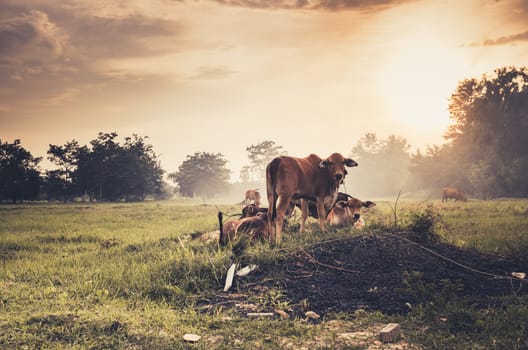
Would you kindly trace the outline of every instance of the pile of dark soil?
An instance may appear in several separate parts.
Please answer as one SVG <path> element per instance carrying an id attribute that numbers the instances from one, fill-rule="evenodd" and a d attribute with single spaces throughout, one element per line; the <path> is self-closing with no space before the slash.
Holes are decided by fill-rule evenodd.
<path id="1" fill-rule="evenodd" d="M 332 312 L 352 312 L 360 308 L 369 311 L 379 310 L 385 313 L 404 313 L 409 311 L 409 307 L 442 296 L 461 298 L 475 306 L 485 306 L 494 305 L 498 296 L 526 293 L 528 285 L 508 278 L 515 271 L 528 271 L 528 266 L 496 256 L 463 249 L 441 243 L 427 243 L 427 248 L 444 257 L 442 258 L 397 235 L 375 235 L 369 234 L 330 241 L 288 253 L 281 261 L 260 265 L 258 270 L 245 277 L 238 276 L 231 295 L 251 295 L 270 288 L 280 288 L 290 304 L 298 308 L 303 305 L 322 315 Z M 452 261 L 486 273 L 479 273 L 456 264 Z M 225 294 L 223 300 L 230 299 Z"/>

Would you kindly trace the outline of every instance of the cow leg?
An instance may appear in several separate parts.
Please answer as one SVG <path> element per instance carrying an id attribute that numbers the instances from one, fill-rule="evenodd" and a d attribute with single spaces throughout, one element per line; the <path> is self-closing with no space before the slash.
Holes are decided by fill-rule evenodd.
<path id="1" fill-rule="evenodd" d="M 305 199 L 301 199 L 301 219 L 300 232 L 304 232 L 305 226 L 305 222 L 308 216 L 308 201 Z"/>
<path id="2" fill-rule="evenodd" d="M 281 242 L 282 228 L 285 216 L 286 211 L 287 212 L 291 198 L 282 196 L 279 195 L 278 199 L 277 200 L 276 215 L 275 222 L 275 235 L 274 239 L 277 244 Z"/>
<path id="3" fill-rule="evenodd" d="M 317 210 L 320 223 L 320 228 L 322 232 L 325 232 L 325 227 L 326 213 L 324 205 L 324 201 L 322 198 L 318 198 L 316 204 L 317 206 Z"/>

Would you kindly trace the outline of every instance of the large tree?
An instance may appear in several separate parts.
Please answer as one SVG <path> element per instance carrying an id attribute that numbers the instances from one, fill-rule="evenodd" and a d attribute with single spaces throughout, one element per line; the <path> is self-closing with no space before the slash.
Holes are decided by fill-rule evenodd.
<path id="1" fill-rule="evenodd" d="M 528 184 L 525 178 L 528 168 L 528 68 L 505 67 L 496 70 L 490 75 L 483 75 L 480 80 L 472 79 L 461 82 L 452 96 L 449 109 L 453 122 L 446 136 L 457 150 L 458 157 L 463 169 L 462 174 L 467 177 L 475 194 L 482 197 L 513 196 L 528 196 Z"/>
<path id="2" fill-rule="evenodd" d="M 481 79 L 467 79 L 459 83 L 451 97 L 449 107 L 450 116 L 453 122 L 445 136 L 449 144 L 442 146 L 437 152 L 413 157 L 415 175 L 422 184 L 429 181 L 436 186 L 455 185 L 461 187 L 467 192 L 481 198 L 499 197 L 503 196 L 524 197 L 528 196 L 528 183 L 525 178 L 528 171 L 528 68 L 505 67 L 496 70 L 491 74 L 484 74 Z M 432 171 L 433 167 L 439 171 Z"/>
<path id="3" fill-rule="evenodd" d="M 250 163 L 249 165 L 242 168 L 241 173 L 241 179 L 245 182 L 265 180 L 265 169 L 269 162 L 274 158 L 278 156 L 284 155 L 288 152 L 284 151 L 282 146 L 278 145 L 273 141 L 266 140 L 254 145 L 249 145 L 246 149 Z"/>
<path id="4" fill-rule="evenodd" d="M 142 200 L 148 195 L 157 195 L 161 193 L 163 186 L 162 177 L 164 173 L 151 144 L 146 143 L 145 138 L 134 134 L 132 137 L 126 137 L 123 145 L 117 141 L 117 133 L 99 133 L 97 138 L 90 142 L 91 147 L 81 146 L 74 140 L 65 144 L 64 146 L 50 145 L 49 157 L 59 168 L 47 174 L 51 184 L 58 187 L 62 181 L 66 196 L 89 194 L 91 200 L 95 197 L 101 200 L 115 201 L 120 200 Z"/>
<path id="5" fill-rule="evenodd" d="M 82 153 L 87 151 L 86 146 L 81 147 L 76 139 L 66 143 L 62 146 L 50 144 L 47 154 L 50 161 L 56 165 L 57 169 L 47 171 L 46 174 L 45 188 L 47 193 L 48 199 L 61 199 L 65 201 L 80 193 L 79 183 L 75 177 L 80 157 Z"/>
<path id="6" fill-rule="evenodd" d="M 177 172 L 169 174 L 169 178 L 173 180 L 178 186 L 180 194 L 186 197 L 193 197 L 197 196 L 204 199 L 209 198 L 226 190 L 228 186 L 228 180 L 231 172 L 226 167 L 227 162 L 221 153 L 216 153 L 198 152 L 193 155 L 188 155 L 186 160 L 180 165 Z"/>
<path id="7" fill-rule="evenodd" d="M 32 156 L 31 153 L 21 146 L 21 141 L 17 139 L 12 143 L 0 141 L 0 200 L 9 200 L 14 203 L 18 201 L 33 199 L 37 198 L 39 194 L 39 188 L 41 179 L 38 167 L 41 158 Z"/>
<path id="8" fill-rule="evenodd" d="M 409 173 L 409 164 L 410 160 L 409 149 L 410 147 L 406 139 L 395 135 L 391 135 L 385 139 L 380 139 L 373 133 L 366 133 L 356 144 L 353 148 L 350 156 L 359 163 L 358 167 L 351 170 L 346 179 L 347 190 L 351 195 L 365 196 L 388 196 L 392 197 L 397 195 L 399 191 L 404 189 Z"/>

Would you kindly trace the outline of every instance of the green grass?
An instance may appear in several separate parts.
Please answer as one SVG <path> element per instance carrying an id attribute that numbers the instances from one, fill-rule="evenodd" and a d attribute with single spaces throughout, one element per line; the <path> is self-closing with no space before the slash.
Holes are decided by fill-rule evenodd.
<path id="1" fill-rule="evenodd" d="M 429 206 L 439 216 L 434 228 L 436 233 L 445 238 L 449 243 L 465 248 L 472 248 L 480 251 L 507 256 L 523 256 L 528 246 L 528 240 L 526 236 L 528 229 L 528 200 L 508 200 L 478 201 L 474 200 L 467 202 L 455 202 L 443 203 L 439 201 L 433 202 L 424 201 L 422 202 L 404 201 L 396 204 L 397 223 L 400 228 L 407 226 L 414 213 L 425 211 Z M 373 216 L 374 225 L 379 225 L 383 228 L 391 228 L 395 221 L 393 209 L 396 203 L 386 202 L 377 202 L 376 212 Z"/>
<path id="2" fill-rule="evenodd" d="M 394 316 L 358 311 L 354 313 L 330 315 L 322 322 L 314 324 L 303 319 L 248 319 L 230 309 L 217 307 L 205 311 L 196 305 L 198 300 L 221 292 L 227 267 L 231 264 L 232 251 L 218 248 L 216 243 L 193 239 L 199 234 L 217 229 L 216 206 L 167 202 L 130 203 L 0 205 L 0 342 L 0 348 L 118 349 L 127 348 L 186 349 L 279 348 L 366 348 L 375 341 L 375 336 L 365 341 L 348 341 L 338 334 L 366 330 L 374 334 L 385 322 L 400 322 L 404 329 L 406 341 L 422 348 L 523 348 L 526 344 L 528 307 L 525 298 L 514 297 L 497 301 L 501 308 L 481 310 L 469 307 L 456 299 L 418 307 L 408 315 Z M 528 199 L 453 203 L 403 201 L 397 205 L 396 218 L 399 228 L 415 224 L 418 216 L 430 207 L 436 215 L 432 229 L 453 244 L 508 256 L 521 257 L 527 246 Z M 282 249 L 271 249 L 267 243 L 258 243 L 247 248 L 247 254 L 256 262 L 279 262 L 285 251 L 354 231 L 347 229 L 320 233 L 312 221 L 312 232 L 301 234 L 294 232 L 298 225 L 293 223 L 285 235 Z M 366 233 L 394 229 L 393 203 L 379 202 L 377 207 L 366 215 Z M 275 289 L 252 298 L 255 303 L 287 307 L 288 301 Z M 198 344 L 190 345 L 181 340 L 184 333 L 197 333 L 204 337 Z M 236 213 L 240 207 L 221 205 L 220 210 Z M 437 321 L 451 314 L 446 322 Z"/>

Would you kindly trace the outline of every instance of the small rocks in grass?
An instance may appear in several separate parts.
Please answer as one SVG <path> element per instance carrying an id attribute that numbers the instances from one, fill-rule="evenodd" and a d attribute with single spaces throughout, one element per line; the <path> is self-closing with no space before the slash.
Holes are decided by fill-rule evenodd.
<path id="1" fill-rule="evenodd" d="M 201 338 L 201 336 L 194 334 L 188 333 L 184 335 L 183 338 L 186 342 L 194 343 L 198 342 Z"/>
<path id="2" fill-rule="evenodd" d="M 251 264 L 247 266 L 238 270 L 236 273 L 237 276 L 242 277 L 248 275 L 248 274 L 256 269 L 257 269 L 258 266 L 253 264 Z"/>
<path id="3" fill-rule="evenodd" d="M 320 317 L 321 316 L 313 311 L 308 311 L 305 313 L 305 317 L 306 316 L 311 319 L 316 320 L 318 320 Z"/>
<path id="4" fill-rule="evenodd" d="M 400 332 L 400 325 L 397 323 L 389 323 L 381 330 L 379 334 L 380 336 L 380 340 L 385 343 L 394 342 L 399 338 Z"/>
<path id="5" fill-rule="evenodd" d="M 526 274 L 523 272 L 513 272 L 510 274 L 515 277 L 520 279 L 524 279 L 526 278 Z"/>
<path id="6" fill-rule="evenodd" d="M 247 316 L 252 318 L 265 317 L 273 317 L 274 315 L 274 313 L 268 312 L 261 312 L 259 313 L 247 313 Z"/>
<path id="7" fill-rule="evenodd" d="M 275 309 L 274 312 L 274 313 L 278 315 L 282 318 L 284 319 L 288 319 L 289 317 L 288 313 L 287 313 L 284 311 L 279 309 Z"/>

